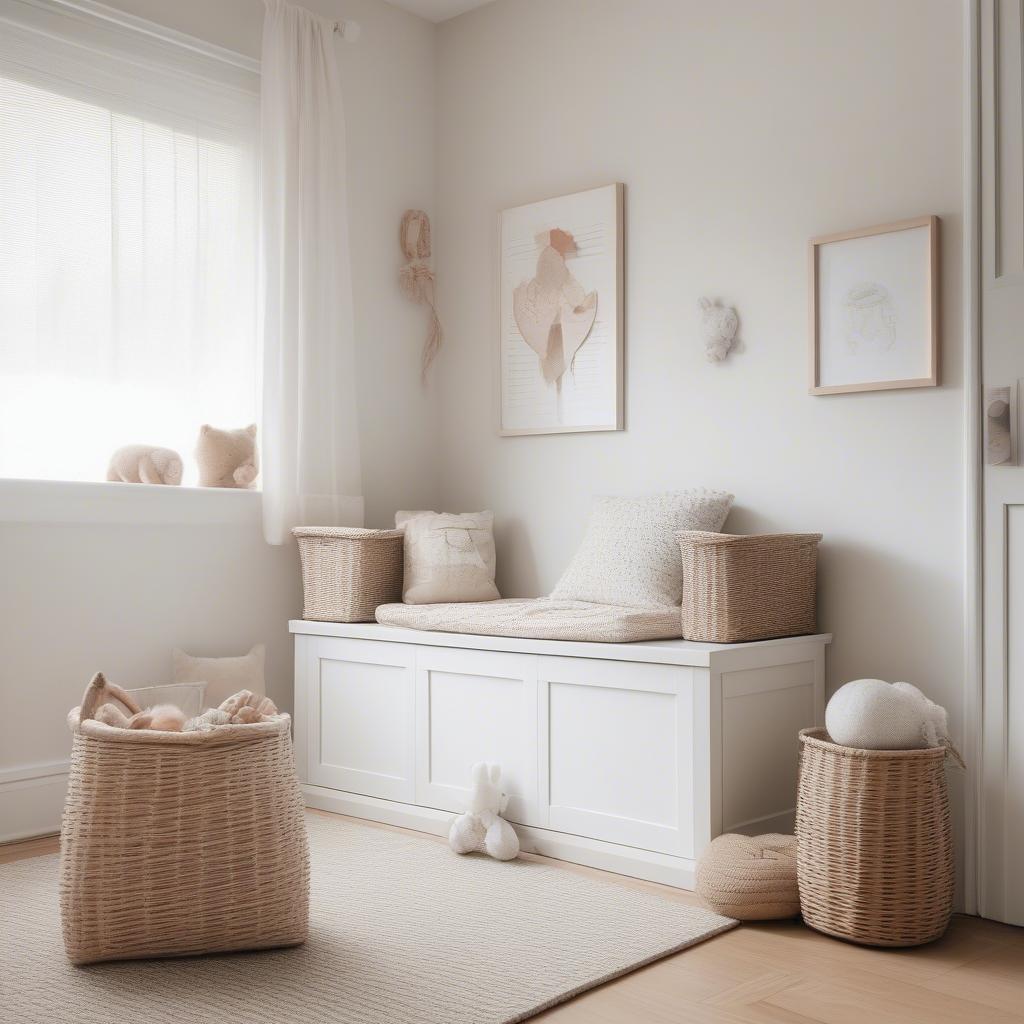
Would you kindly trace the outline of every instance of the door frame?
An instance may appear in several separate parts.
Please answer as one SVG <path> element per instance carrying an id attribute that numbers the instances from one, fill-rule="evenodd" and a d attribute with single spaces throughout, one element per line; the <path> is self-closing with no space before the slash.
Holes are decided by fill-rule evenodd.
<path id="1" fill-rule="evenodd" d="M 982 766 L 983 654 L 983 510 L 981 315 L 981 0 L 963 0 L 963 207 L 962 302 L 964 422 L 964 681 L 962 750 L 967 766 L 963 797 L 964 805 L 963 912 L 977 915 L 983 883 L 980 850 L 983 834 L 981 817 L 983 777 Z"/>

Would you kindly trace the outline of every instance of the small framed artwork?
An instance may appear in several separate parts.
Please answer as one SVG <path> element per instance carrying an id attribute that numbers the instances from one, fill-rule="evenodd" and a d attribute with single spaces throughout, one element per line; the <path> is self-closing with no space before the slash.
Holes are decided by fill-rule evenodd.
<path id="1" fill-rule="evenodd" d="M 815 395 L 936 386 L 938 382 L 938 302 L 939 218 L 928 216 L 810 239 L 809 246 L 810 345 L 809 350 L 810 393 Z"/>
<path id="2" fill-rule="evenodd" d="M 499 434 L 508 435 L 623 430 L 622 184 L 614 184 L 504 210 L 500 216 L 499 345 L 498 358 Z"/>

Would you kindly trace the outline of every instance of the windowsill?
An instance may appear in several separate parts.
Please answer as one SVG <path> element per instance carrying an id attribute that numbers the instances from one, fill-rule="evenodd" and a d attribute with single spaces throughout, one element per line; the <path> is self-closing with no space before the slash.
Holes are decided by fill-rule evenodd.
<path id="1" fill-rule="evenodd" d="M 46 524 L 181 525 L 259 523 L 261 512 L 260 491 L 254 490 L 122 483 L 0 479 L 0 523 Z"/>

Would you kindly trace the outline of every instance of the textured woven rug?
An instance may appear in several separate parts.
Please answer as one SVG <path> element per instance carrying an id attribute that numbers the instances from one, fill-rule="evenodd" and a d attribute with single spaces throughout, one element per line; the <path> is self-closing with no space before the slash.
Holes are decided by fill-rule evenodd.
<path id="1" fill-rule="evenodd" d="M 121 962 L 74 968 L 63 957 L 57 901 L 57 855 L 39 857 L 0 866 L 0 1019 L 9 1024 L 126 1024 L 255 1024 L 511 1024 L 612 978 L 732 927 L 732 920 L 620 885 L 597 882 L 568 870 L 524 860 L 500 863 L 477 854 L 461 858 L 434 840 L 308 814 L 312 856 L 311 933 L 306 945 L 292 949 L 172 960 Z"/>

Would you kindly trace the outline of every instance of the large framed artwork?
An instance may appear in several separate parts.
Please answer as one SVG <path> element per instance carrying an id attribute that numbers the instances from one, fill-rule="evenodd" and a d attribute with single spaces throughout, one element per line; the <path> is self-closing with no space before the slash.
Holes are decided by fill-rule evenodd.
<path id="1" fill-rule="evenodd" d="M 875 390 L 937 386 L 938 380 L 938 307 L 939 219 L 933 215 L 810 239 L 809 248 L 810 343 L 809 354 L 810 394 L 820 395 Z"/>
<path id="2" fill-rule="evenodd" d="M 499 432 L 504 435 L 623 430 L 623 331 L 622 308 L 623 256 L 622 227 L 623 186 L 614 184 L 504 210 L 500 217 L 499 346 Z"/>

